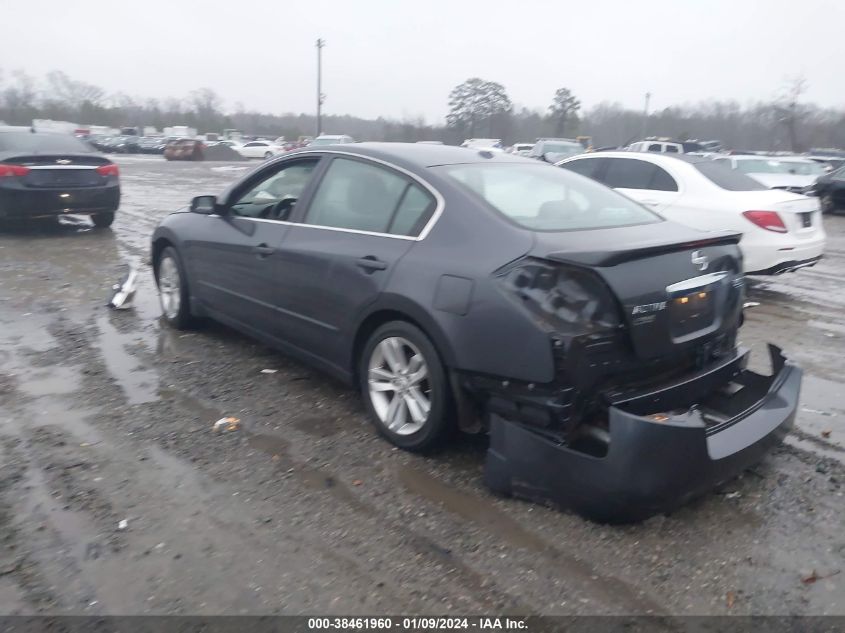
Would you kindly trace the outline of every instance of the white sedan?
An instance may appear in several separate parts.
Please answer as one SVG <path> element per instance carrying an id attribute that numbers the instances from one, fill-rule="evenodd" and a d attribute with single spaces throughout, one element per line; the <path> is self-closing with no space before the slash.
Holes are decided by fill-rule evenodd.
<path id="1" fill-rule="evenodd" d="M 769 189 L 745 175 L 703 157 L 649 153 L 601 152 L 576 156 L 557 163 L 561 167 L 592 178 L 632 198 L 670 220 L 706 231 L 731 230 L 742 233 L 740 247 L 743 253 L 745 271 L 749 274 L 778 274 L 814 264 L 822 257 L 826 240 L 818 199 L 781 190 Z"/>
<path id="2" fill-rule="evenodd" d="M 755 155 L 739 155 L 715 158 L 715 162 L 719 163 L 746 174 L 770 188 L 801 192 L 807 187 L 813 184 L 818 177 L 827 173 L 824 166 L 807 158 L 791 156 L 781 157 L 771 157 Z"/>
<path id="3" fill-rule="evenodd" d="M 285 152 L 283 147 L 278 145 L 271 141 L 251 141 L 244 144 L 239 147 L 235 148 L 241 155 L 247 158 L 257 158 L 266 159 Z"/>

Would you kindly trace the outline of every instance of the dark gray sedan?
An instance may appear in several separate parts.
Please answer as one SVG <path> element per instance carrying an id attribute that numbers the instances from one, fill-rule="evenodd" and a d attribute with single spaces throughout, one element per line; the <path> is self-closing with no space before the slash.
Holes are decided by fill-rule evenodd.
<path id="1" fill-rule="evenodd" d="M 386 143 L 321 147 L 290 153 L 261 165 L 220 196 L 197 196 L 189 209 L 169 215 L 153 233 L 152 254 L 165 320 L 182 329 L 196 317 L 212 317 L 358 386 L 376 429 L 397 446 L 414 450 L 429 448 L 456 428 L 491 434 L 485 479 L 498 492 L 551 499 L 599 520 L 634 520 L 673 506 L 733 476 L 782 438 L 793 422 L 802 372 L 771 346 L 773 373 L 766 377 L 746 370 L 747 352 L 735 344 L 742 317 L 744 282 L 737 233 L 704 233 L 672 223 L 590 179 L 531 160 L 497 152 L 431 145 Z"/>

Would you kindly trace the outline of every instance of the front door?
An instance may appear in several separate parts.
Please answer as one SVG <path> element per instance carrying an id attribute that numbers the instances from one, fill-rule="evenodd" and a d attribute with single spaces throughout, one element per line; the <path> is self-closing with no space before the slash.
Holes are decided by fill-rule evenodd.
<path id="1" fill-rule="evenodd" d="M 257 333 L 279 338 L 282 326 L 279 316 L 278 276 L 281 263 L 280 249 L 288 234 L 291 225 L 285 221 L 301 197 L 306 194 L 319 158 L 303 158 L 271 166 L 263 170 L 232 192 L 222 203 L 224 210 L 218 215 L 209 216 L 209 229 L 202 238 L 189 245 L 188 251 L 195 274 L 197 287 L 194 291 L 207 306 L 239 327 Z"/>
<path id="2" fill-rule="evenodd" d="M 286 337 L 290 343 L 336 367 L 345 370 L 354 327 L 363 312 L 384 287 L 395 265 L 412 246 L 435 209 L 435 199 L 422 185 L 403 173 L 383 165 L 357 158 L 335 157 L 328 166 L 307 207 L 300 209 L 281 250 L 279 279 L 285 316 Z"/>

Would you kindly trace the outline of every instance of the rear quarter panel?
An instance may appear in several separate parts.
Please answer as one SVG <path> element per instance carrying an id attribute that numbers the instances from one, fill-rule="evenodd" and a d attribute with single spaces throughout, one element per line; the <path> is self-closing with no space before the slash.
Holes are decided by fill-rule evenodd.
<path id="1" fill-rule="evenodd" d="M 425 239 L 415 243 L 398 265 L 381 298 L 368 312 L 394 308 L 403 311 L 420 323 L 434 341 L 446 364 L 455 369 L 536 382 L 547 382 L 554 376 L 549 338 L 501 292 L 493 274 L 497 269 L 529 252 L 534 244 L 533 234 L 510 223 L 447 182 L 432 182 L 445 197 L 444 213 Z"/>

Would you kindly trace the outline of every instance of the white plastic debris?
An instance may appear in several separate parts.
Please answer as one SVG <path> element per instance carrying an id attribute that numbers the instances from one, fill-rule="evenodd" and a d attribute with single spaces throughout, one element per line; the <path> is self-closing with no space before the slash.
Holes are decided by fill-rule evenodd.
<path id="1" fill-rule="evenodd" d="M 260 372 L 260 373 L 265 374 L 273 374 L 277 373 L 278 370 L 276 369 L 262 369 Z"/>
<path id="2" fill-rule="evenodd" d="M 132 267 L 129 272 L 119 283 L 114 285 L 112 289 L 115 291 L 108 304 L 112 309 L 126 309 L 130 308 L 136 291 L 136 282 L 138 274 L 138 270 Z"/>
<path id="3" fill-rule="evenodd" d="M 240 423 L 240 419 L 232 416 L 227 416 L 216 421 L 213 426 L 213 431 L 217 433 L 236 431 L 239 427 Z"/>
<path id="4" fill-rule="evenodd" d="M 760 303 L 755 301 L 747 301 L 743 304 L 743 308 L 748 309 L 746 308 L 751 308 L 756 307 L 760 305 Z"/>
<path id="5" fill-rule="evenodd" d="M 128 520 L 124 519 L 120 521 L 119 520 L 118 527 L 119 530 L 123 530 L 127 529 L 128 525 Z"/>

